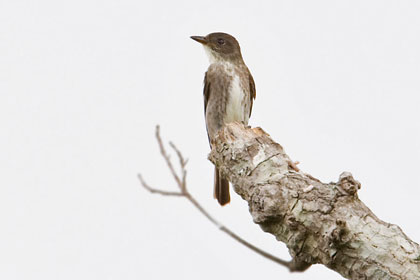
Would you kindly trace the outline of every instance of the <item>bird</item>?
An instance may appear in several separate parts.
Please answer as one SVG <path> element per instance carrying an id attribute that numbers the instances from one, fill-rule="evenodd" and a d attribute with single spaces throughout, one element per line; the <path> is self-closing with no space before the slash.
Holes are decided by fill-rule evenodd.
<path id="1" fill-rule="evenodd" d="M 254 99 L 256 98 L 256 89 L 254 79 L 244 61 L 241 52 L 240 46 L 237 40 L 231 35 L 221 32 L 217 32 L 202 36 L 191 36 L 190 38 L 202 44 L 209 59 L 210 64 L 205 74 L 203 94 L 204 96 L 204 110 L 206 127 L 210 146 L 218 131 L 225 125 L 232 122 L 238 122 L 247 125 L 251 114 Z M 215 166 L 214 177 L 214 196 L 222 207 L 230 202 L 229 186 L 229 182 L 223 174 Z"/>

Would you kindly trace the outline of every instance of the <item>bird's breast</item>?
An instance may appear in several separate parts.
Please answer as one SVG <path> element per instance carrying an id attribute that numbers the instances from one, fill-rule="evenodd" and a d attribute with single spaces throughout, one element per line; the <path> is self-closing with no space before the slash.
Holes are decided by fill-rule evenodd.
<path id="1" fill-rule="evenodd" d="M 247 105 L 246 101 L 247 99 L 242 83 L 241 79 L 239 75 L 233 71 L 232 73 L 230 85 L 228 89 L 228 93 L 226 106 L 226 110 L 224 120 L 225 123 L 236 122 L 243 122 L 247 125 L 249 117 L 249 114 L 246 113 L 247 109 Z"/>

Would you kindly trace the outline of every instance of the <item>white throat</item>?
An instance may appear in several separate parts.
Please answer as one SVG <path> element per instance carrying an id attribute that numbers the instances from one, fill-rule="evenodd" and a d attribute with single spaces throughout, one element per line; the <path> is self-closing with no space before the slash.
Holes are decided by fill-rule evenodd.
<path id="1" fill-rule="evenodd" d="M 214 51 L 209 47 L 205 45 L 203 45 L 205 51 L 208 57 L 210 64 L 223 61 L 221 57 Z"/>

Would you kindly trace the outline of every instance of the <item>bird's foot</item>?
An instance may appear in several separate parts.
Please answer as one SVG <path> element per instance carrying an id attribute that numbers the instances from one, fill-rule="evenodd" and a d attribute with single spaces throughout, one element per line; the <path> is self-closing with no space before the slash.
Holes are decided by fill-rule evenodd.
<path id="1" fill-rule="evenodd" d="M 298 161 L 292 162 L 294 161 L 289 160 L 288 163 L 289 167 L 290 167 L 297 172 L 301 171 L 300 170 L 297 166 L 300 162 Z"/>

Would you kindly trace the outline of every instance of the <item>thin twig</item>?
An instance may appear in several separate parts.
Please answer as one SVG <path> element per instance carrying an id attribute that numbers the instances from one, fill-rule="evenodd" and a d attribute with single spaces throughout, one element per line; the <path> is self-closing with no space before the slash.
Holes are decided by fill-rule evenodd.
<path id="1" fill-rule="evenodd" d="M 296 263 L 293 261 L 286 261 L 276 257 L 258 248 L 240 237 L 219 222 L 210 215 L 187 190 L 186 183 L 186 168 L 187 160 L 185 160 L 178 148 L 170 141 L 170 145 L 177 155 L 180 163 L 182 176 L 182 181 L 176 173 L 173 167 L 170 157 L 166 151 L 161 138 L 159 126 L 156 126 L 156 136 L 159 146 L 161 154 L 165 160 L 170 171 L 176 182 L 180 192 L 173 192 L 165 191 L 150 187 L 139 173 L 138 177 L 143 187 L 150 192 L 168 196 L 186 197 L 207 219 L 221 230 L 237 241 L 253 251 L 268 259 L 288 268 L 291 271 L 299 271 L 296 268 Z"/>
<path id="2" fill-rule="evenodd" d="M 179 192 L 172 192 L 160 190 L 150 187 L 144 180 L 141 175 L 142 174 L 138 174 L 138 178 L 140 181 L 143 187 L 147 190 L 152 193 L 154 193 L 166 196 L 185 196 L 183 193 Z"/>
<path id="3" fill-rule="evenodd" d="M 278 258 L 266 252 L 246 241 L 224 226 L 219 229 L 226 233 L 245 246 L 263 256 L 281 265 L 285 266 L 290 269 L 290 265 L 291 261 L 286 261 Z"/>
<path id="4" fill-rule="evenodd" d="M 183 185 L 180 179 L 176 173 L 171 162 L 169 155 L 167 154 L 160 136 L 160 127 L 158 126 L 156 126 L 156 130 L 155 135 L 159 145 L 160 151 L 166 162 L 174 178 L 178 185 L 179 186 Z"/>
<path id="5" fill-rule="evenodd" d="M 188 161 L 188 159 L 185 160 L 182 154 L 178 148 L 177 148 L 173 142 L 169 142 L 169 144 L 173 149 L 176 153 L 180 161 L 180 164 L 181 168 L 184 168 L 186 165 Z"/>
<path id="6" fill-rule="evenodd" d="M 186 168 L 185 168 L 188 161 L 188 160 L 189 159 L 185 160 L 182 154 L 178 148 L 177 148 L 173 142 L 169 142 L 169 144 L 176 153 L 179 159 L 180 167 L 181 167 L 182 179 L 182 185 L 181 190 L 182 192 L 186 192 L 186 177 L 187 173 Z"/>

